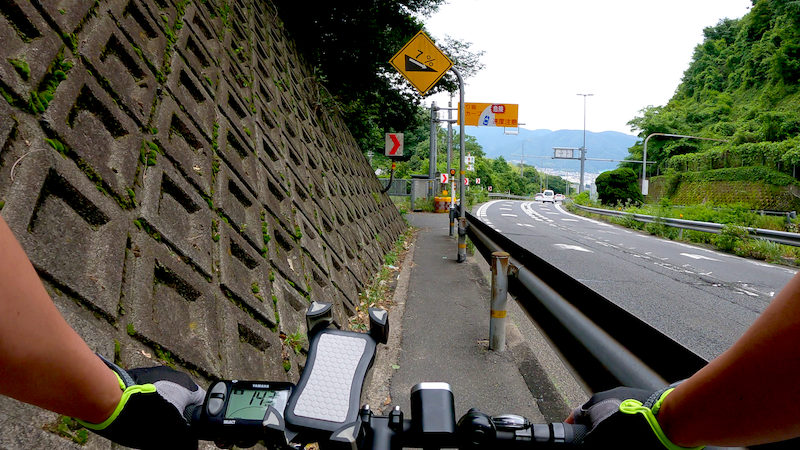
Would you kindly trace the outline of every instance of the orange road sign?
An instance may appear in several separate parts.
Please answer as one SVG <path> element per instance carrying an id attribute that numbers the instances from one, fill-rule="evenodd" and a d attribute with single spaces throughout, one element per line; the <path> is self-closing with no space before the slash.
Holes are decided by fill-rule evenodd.
<path id="1" fill-rule="evenodd" d="M 431 89 L 453 65 L 447 56 L 438 49 L 433 42 L 424 32 L 420 31 L 389 61 L 423 96 Z"/>
<path id="2" fill-rule="evenodd" d="M 518 127 L 518 104 L 464 103 L 465 117 L 464 124 L 470 126 Z M 458 123 L 460 124 L 461 118 L 459 113 Z"/>

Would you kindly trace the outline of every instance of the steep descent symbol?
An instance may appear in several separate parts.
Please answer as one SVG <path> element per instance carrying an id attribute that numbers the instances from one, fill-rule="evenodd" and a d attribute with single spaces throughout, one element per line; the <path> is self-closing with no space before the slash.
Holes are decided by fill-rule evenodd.
<path id="1" fill-rule="evenodd" d="M 452 63 L 423 31 L 420 31 L 410 40 L 391 58 L 390 63 L 394 68 L 410 82 L 412 86 L 418 90 L 421 95 L 425 95 L 444 75 L 452 67 Z"/>
<path id="2" fill-rule="evenodd" d="M 405 57 L 405 70 L 411 72 L 436 72 L 436 70 L 420 62 L 408 55 L 404 55 Z"/>

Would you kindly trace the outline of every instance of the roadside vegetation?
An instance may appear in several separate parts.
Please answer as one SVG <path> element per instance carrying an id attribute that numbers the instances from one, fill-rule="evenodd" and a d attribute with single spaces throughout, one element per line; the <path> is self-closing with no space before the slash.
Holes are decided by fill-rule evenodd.
<path id="1" fill-rule="evenodd" d="M 660 175 L 671 168 L 677 172 L 708 171 L 726 168 L 760 166 L 792 176 L 800 159 L 800 3 L 788 0 L 755 0 L 751 11 L 740 19 L 723 19 L 716 26 L 704 28 L 704 41 L 695 48 L 693 59 L 673 97 L 665 106 L 647 106 L 629 124 L 640 132 L 642 138 L 656 132 L 699 136 L 727 140 L 727 142 L 656 138 L 648 143 L 648 159 L 656 163 L 648 166 L 648 176 Z M 641 142 L 629 149 L 630 159 L 641 160 L 643 147 Z M 636 170 L 641 170 L 641 166 L 627 165 Z"/>
<path id="2" fill-rule="evenodd" d="M 629 149 L 629 160 L 642 161 L 644 139 L 654 133 L 697 136 L 716 140 L 656 137 L 648 141 L 647 151 L 649 187 L 648 204 L 643 203 L 638 175 L 642 169 L 640 164 L 622 163 L 620 169 L 603 173 L 596 179 L 599 202 L 592 202 L 586 191 L 574 198 L 574 203 L 660 217 L 719 223 L 726 227 L 718 234 L 676 229 L 661 223 L 646 224 L 629 217 L 616 218 L 587 214 L 594 217 L 667 238 L 703 244 L 742 256 L 797 265 L 800 249 L 748 236 L 747 227 L 798 232 L 800 220 L 786 216 L 763 216 L 751 210 L 800 211 L 800 62 L 800 3 L 788 0 L 754 0 L 751 11 L 740 19 L 723 19 L 717 25 L 703 29 L 704 41 L 695 48 L 692 61 L 674 95 L 666 105 L 645 107 L 629 124 L 642 140 Z M 587 215 L 573 207 L 577 214 Z"/>
<path id="3" fill-rule="evenodd" d="M 373 307 L 381 308 L 390 311 L 394 305 L 392 300 L 401 268 L 410 247 L 416 238 L 415 229 L 410 227 L 395 242 L 392 250 L 384 256 L 384 263 L 372 282 L 359 293 L 359 299 L 360 303 L 356 309 L 356 314 L 351 317 L 348 325 L 350 330 L 357 331 L 368 331 L 369 324 L 368 308 Z"/>
<path id="4" fill-rule="evenodd" d="M 657 204 L 621 203 L 610 205 L 591 200 L 588 191 L 584 192 L 572 198 L 574 204 L 615 210 L 635 214 L 649 215 L 658 218 L 670 218 L 717 223 L 725 225 L 722 232 L 718 234 L 673 228 L 662 223 L 646 223 L 636 220 L 632 217 L 614 217 L 589 213 L 579 209 L 570 204 L 566 207 L 573 213 L 616 224 L 649 233 L 667 239 L 694 243 L 711 247 L 740 256 L 791 265 L 800 265 L 800 248 L 779 244 L 749 236 L 747 227 L 796 232 L 800 229 L 800 219 L 775 216 L 761 215 L 749 209 L 748 205 L 742 204 L 715 205 L 710 203 L 686 206 L 672 205 L 666 198 Z"/>

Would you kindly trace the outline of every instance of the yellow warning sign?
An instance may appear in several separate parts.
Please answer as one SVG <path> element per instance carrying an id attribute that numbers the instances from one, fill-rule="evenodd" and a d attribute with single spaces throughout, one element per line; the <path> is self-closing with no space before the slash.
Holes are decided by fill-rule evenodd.
<path id="1" fill-rule="evenodd" d="M 468 126 L 487 126 L 508 127 L 513 128 L 518 127 L 518 104 L 469 103 L 464 103 L 465 113 L 465 119 L 464 124 Z M 458 124 L 461 119 L 459 113 Z"/>
<path id="2" fill-rule="evenodd" d="M 453 64 L 435 45 L 431 39 L 421 30 L 390 60 L 391 64 L 423 95 L 435 85 Z"/>

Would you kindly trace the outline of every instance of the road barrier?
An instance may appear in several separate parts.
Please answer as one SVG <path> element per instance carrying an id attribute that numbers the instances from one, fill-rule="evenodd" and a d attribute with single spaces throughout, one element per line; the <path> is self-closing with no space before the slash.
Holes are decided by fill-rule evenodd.
<path id="1" fill-rule="evenodd" d="M 686 378 L 705 365 L 706 360 L 526 249 L 496 231 L 471 214 L 467 213 L 468 235 L 481 255 L 492 265 L 492 252 L 506 252 L 509 256 L 507 290 L 557 348 L 584 382 L 595 392 L 623 385 L 652 389 L 663 387 L 666 383 Z"/>
<path id="2" fill-rule="evenodd" d="M 575 204 L 574 206 L 584 211 L 596 214 L 619 217 L 629 217 L 641 222 L 648 223 L 657 223 L 672 227 L 691 230 L 718 234 L 722 232 L 724 225 L 716 223 L 686 220 L 645 215 L 584 206 Z M 781 244 L 800 247 L 800 234 L 789 232 L 748 227 L 743 227 L 752 236 Z"/>

